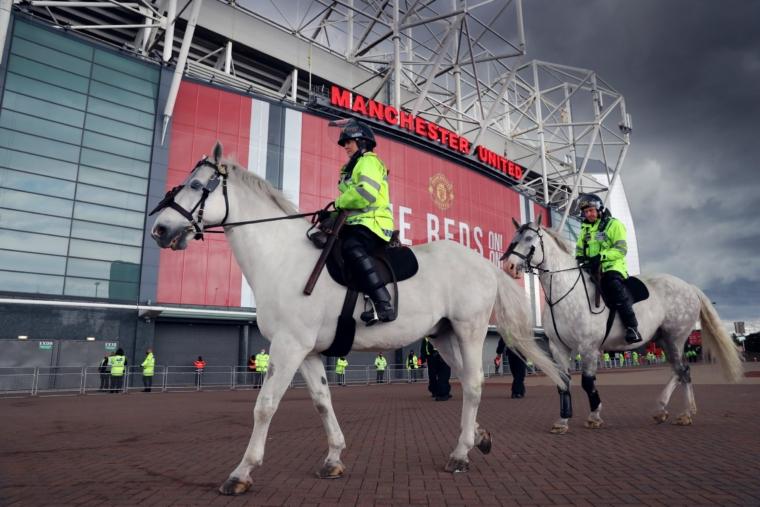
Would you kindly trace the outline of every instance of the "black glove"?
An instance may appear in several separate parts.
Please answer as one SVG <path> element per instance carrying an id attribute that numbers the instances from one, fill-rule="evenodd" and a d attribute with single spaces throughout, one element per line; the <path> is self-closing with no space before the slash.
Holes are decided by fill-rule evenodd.
<path id="1" fill-rule="evenodd" d="M 601 262 L 601 257 L 600 255 L 596 255 L 587 259 L 587 265 L 591 271 L 596 271 L 600 268 Z"/>
<path id="2" fill-rule="evenodd" d="M 324 210 L 319 210 L 317 213 L 317 221 L 321 223 L 331 218 L 333 212 L 323 209 Z"/>

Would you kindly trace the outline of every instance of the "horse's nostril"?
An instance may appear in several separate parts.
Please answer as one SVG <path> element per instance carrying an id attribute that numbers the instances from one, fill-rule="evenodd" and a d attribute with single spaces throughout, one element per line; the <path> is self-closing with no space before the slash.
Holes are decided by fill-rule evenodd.
<path id="1" fill-rule="evenodd" d="M 160 225 L 156 225 L 153 232 L 153 235 L 158 238 L 162 237 L 166 234 L 167 230 L 166 227 Z"/>

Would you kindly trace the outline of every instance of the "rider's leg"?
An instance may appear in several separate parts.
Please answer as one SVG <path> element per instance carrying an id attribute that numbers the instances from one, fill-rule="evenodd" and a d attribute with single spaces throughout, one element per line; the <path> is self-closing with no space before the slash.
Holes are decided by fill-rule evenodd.
<path id="1" fill-rule="evenodd" d="M 342 254 L 344 259 L 350 266 L 353 274 L 359 280 L 364 292 L 372 299 L 378 320 L 385 322 L 395 320 L 396 316 L 391 303 L 390 295 L 375 269 L 374 262 L 369 253 L 382 241 L 368 229 L 362 226 L 345 226 L 343 230 Z M 361 314 L 361 319 L 369 324 L 375 323 L 375 312 L 369 311 Z"/>
<path id="2" fill-rule="evenodd" d="M 610 303 L 614 305 L 620 316 L 626 328 L 626 333 L 625 338 L 628 343 L 634 343 L 641 342 L 642 338 L 638 331 L 638 323 L 633 308 L 633 300 L 625 285 L 624 280 L 622 275 L 616 271 L 607 271 L 602 276 L 602 288 Z"/>

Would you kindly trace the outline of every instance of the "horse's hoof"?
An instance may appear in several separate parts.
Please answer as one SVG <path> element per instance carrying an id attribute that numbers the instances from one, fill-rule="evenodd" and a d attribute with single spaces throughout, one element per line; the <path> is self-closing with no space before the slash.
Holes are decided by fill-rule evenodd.
<path id="1" fill-rule="evenodd" d="M 450 458 L 448 462 L 445 467 L 446 472 L 454 473 L 469 472 L 469 462 L 466 460 L 454 458 Z"/>
<path id="2" fill-rule="evenodd" d="M 230 496 L 236 495 L 240 495 L 246 492 L 250 489 L 252 485 L 251 481 L 244 482 L 233 478 L 228 478 L 218 490 L 220 494 Z"/>
<path id="3" fill-rule="evenodd" d="M 656 423 L 659 424 L 663 423 L 667 421 L 669 417 L 669 413 L 667 411 L 663 411 L 654 415 L 653 418 Z"/>
<path id="4" fill-rule="evenodd" d="M 681 414 L 673 423 L 674 425 L 687 426 L 689 426 L 693 424 L 693 422 L 692 417 L 688 414 Z"/>
<path id="5" fill-rule="evenodd" d="M 336 479 L 340 478 L 344 475 L 345 471 L 345 466 L 341 461 L 336 463 L 325 463 L 320 469 L 317 473 L 317 476 L 322 479 Z"/>
<path id="6" fill-rule="evenodd" d="M 569 430 L 569 426 L 567 425 L 560 425 L 556 424 L 551 427 L 550 433 L 559 435 L 560 434 L 566 434 Z"/>
<path id="7" fill-rule="evenodd" d="M 585 427 L 591 429 L 599 429 L 603 427 L 604 422 L 601 420 L 587 420 L 585 423 Z"/>
<path id="8" fill-rule="evenodd" d="M 481 440 L 478 442 L 477 447 L 483 454 L 489 454 L 491 450 L 492 446 L 492 438 L 490 432 L 486 430 L 480 430 Z"/>

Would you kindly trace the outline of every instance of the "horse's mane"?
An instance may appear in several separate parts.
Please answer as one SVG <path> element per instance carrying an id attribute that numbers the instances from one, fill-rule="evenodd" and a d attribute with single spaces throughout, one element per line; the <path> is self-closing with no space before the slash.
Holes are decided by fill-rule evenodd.
<path id="1" fill-rule="evenodd" d="M 233 162 L 227 163 L 239 177 L 241 181 L 249 187 L 255 192 L 260 193 L 270 198 L 281 210 L 287 214 L 294 214 L 298 213 L 298 208 L 279 190 L 273 187 L 269 182 L 250 171 Z"/>
<path id="2" fill-rule="evenodd" d="M 555 240 L 561 250 L 569 254 L 574 255 L 574 247 L 566 240 L 560 236 L 559 232 L 549 228 L 543 227 L 541 228 L 551 237 Z"/>

